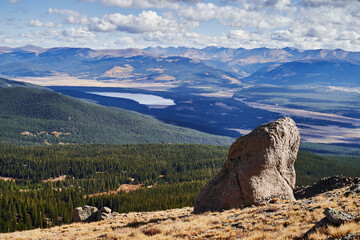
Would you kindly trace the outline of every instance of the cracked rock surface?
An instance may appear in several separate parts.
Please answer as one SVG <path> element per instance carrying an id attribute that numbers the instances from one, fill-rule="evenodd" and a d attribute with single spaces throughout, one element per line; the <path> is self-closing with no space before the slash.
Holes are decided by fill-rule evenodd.
<path id="1" fill-rule="evenodd" d="M 219 211 L 234 208 L 242 208 L 263 202 L 273 198 L 277 198 L 295 200 L 293 193 L 295 185 L 295 174 L 294 163 L 296 159 L 300 142 L 300 135 L 295 123 L 291 118 L 283 118 L 273 122 L 259 126 L 250 133 L 237 139 L 231 146 L 229 150 L 228 157 L 219 174 L 206 185 L 200 192 L 195 204 L 194 213 L 200 213 L 208 211 Z"/>

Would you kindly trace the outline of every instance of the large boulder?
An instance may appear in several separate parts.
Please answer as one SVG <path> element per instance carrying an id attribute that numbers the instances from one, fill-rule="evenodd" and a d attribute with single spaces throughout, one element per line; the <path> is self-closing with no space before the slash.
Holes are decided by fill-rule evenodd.
<path id="1" fill-rule="evenodd" d="M 219 211 L 234 208 L 241 208 L 275 198 L 294 200 L 293 190 L 295 186 L 295 172 L 294 165 L 299 147 L 300 141 L 300 135 L 295 123 L 291 118 L 284 118 L 273 122 L 259 126 L 250 133 L 236 140 L 231 146 L 229 150 L 228 157 L 219 174 L 206 185 L 200 192 L 195 204 L 194 213 L 200 213 L 208 211 Z"/>
<path id="2" fill-rule="evenodd" d="M 74 209 L 72 215 L 74 223 L 75 222 L 91 222 L 96 220 L 98 211 L 99 210 L 95 207 L 86 205 L 82 207 L 78 207 Z"/>

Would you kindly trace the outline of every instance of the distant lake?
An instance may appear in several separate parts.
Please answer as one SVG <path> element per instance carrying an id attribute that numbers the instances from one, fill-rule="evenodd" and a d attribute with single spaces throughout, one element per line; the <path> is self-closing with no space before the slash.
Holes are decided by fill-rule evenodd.
<path id="1" fill-rule="evenodd" d="M 171 99 L 166 99 L 159 96 L 147 94 L 137 94 L 129 93 L 109 92 L 87 92 L 87 93 L 110 97 L 121 98 L 130 99 L 135 101 L 141 104 L 152 106 L 168 106 L 175 105 L 174 101 Z"/>

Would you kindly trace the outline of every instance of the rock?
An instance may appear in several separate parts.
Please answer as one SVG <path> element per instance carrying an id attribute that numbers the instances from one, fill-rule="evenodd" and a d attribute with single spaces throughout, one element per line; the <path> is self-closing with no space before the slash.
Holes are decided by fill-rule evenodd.
<path id="1" fill-rule="evenodd" d="M 349 186 L 349 190 L 353 192 L 355 194 L 360 194 L 360 184 L 356 184 L 358 185 L 354 185 L 350 187 Z"/>
<path id="2" fill-rule="evenodd" d="M 112 218 L 115 218 L 121 215 L 120 213 L 116 212 L 112 212 L 111 215 Z"/>
<path id="3" fill-rule="evenodd" d="M 351 186 L 345 194 L 346 197 L 350 195 L 351 194 L 360 194 L 360 184 L 356 184 L 356 185 Z"/>
<path id="4" fill-rule="evenodd" d="M 234 208 L 241 208 L 275 198 L 295 200 L 293 193 L 293 189 L 295 185 L 295 176 L 294 163 L 296 159 L 300 141 L 300 135 L 295 123 L 291 118 L 283 118 L 271 123 L 262 125 L 253 130 L 250 134 L 243 136 L 235 141 L 230 147 L 228 157 L 219 174 L 206 185 L 200 192 L 195 204 L 194 213 L 200 213 L 208 211 L 217 211 Z"/>
<path id="5" fill-rule="evenodd" d="M 329 177 L 322 178 L 317 182 L 311 186 L 301 187 L 297 187 L 294 191 L 294 195 L 296 199 L 300 199 L 309 198 L 318 194 L 333 190 L 360 183 L 360 178 L 354 178 L 342 176 L 333 176 Z"/>
<path id="6" fill-rule="evenodd" d="M 336 210 L 332 208 L 326 208 L 324 211 L 325 217 L 320 220 L 321 221 L 316 222 L 314 226 L 309 230 L 300 238 L 298 239 L 308 239 L 308 236 L 321 228 L 331 225 L 336 226 L 338 226 L 344 223 L 354 220 L 356 221 L 356 216 L 346 212 Z M 341 238 L 342 239 L 354 239 L 356 238 L 351 238 L 353 236 L 349 235 L 350 238 Z"/>
<path id="7" fill-rule="evenodd" d="M 112 213 L 111 215 L 112 210 L 110 208 L 106 207 L 103 207 L 98 211 L 97 216 L 97 220 L 99 221 L 107 219 L 112 218 Z"/>
<path id="8" fill-rule="evenodd" d="M 112 212 L 111 208 L 106 207 L 102 207 L 99 211 L 96 207 L 85 205 L 86 206 L 75 208 L 73 211 L 73 221 L 76 222 L 88 222 L 99 221 L 119 216 L 120 214 L 116 212 Z"/>
<path id="9" fill-rule="evenodd" d="M 113 212 L 112 211 L 110 208 L 106 207 L 102 207 L 100 210 L 100 212 L 109 213 Z"/>
<path id="10" fill-rule="evenodd" d="M 85 205 L 86 206 L 76 208 L 74 209 L 72 214 L 74 223 L 75 222 L 90 222 L 95 220 L 97 216 L 98 209 L 96 207 Z"/>
<path id="11" fill-rule="evenodd" d="M 339 211 L 329 207 L 325 209 L 324 213 L 329 223 L 333 225 L 340 225 L 346 222 L 351 221 L 355 219 L 355 216 L 349 213 L 341 211 Z"/>
<path id="12" fill-rule="evenodd" d="M 355 240 L 360 239 L 360 232 L 356 232 L 358 233 L 350 233 L 340 238 L 339 240 Z"/>

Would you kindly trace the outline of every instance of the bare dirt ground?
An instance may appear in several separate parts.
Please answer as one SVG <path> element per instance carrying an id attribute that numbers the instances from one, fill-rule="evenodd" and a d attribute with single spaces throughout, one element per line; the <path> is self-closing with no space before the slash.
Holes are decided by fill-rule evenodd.
<path id="1" fill-rule="evenodd" d="M 7 177 L 1 177 L 0 175 L 0 180 L 7 181 L 12 181 L 14 182 L 17 181 L 13 178 Z"/>
<path id="2" fill-rule="evenodd" d="M 129 193 L 130 191 L 134 191 L 139 189 L 144 186 L 142 185 L 144 184 L 136 184 L 138 185 L 132 184 L 122 184 L 117 190 L 105 192 L 97 193 L 88 195 L 85 197 L 90 197 L 104 195 L 116 194 L 120 192 L 121 191 L 125 191 L 123 192 Z"/>
<path id="3" fill-rule="evenodd" d="M 13 80 L 17 81 L 30 83 L 42 86 L 79 86 L 108 87 L 134 88 L 141 89 L 150 90 L 165 91 L 171 88 L 177 87 L 177 85 L 172 82 L 159 82 L 149 81 L 145 79 L 147 81 L 137 81 L 130 79 L 117 79 L 115 78 L 110 80 L 104 81 L 100 81 L 93 79 L 87 79 L 75 77 L 71 76 L 67 74 L 56 74 L 58 75 L 43 77 L 29 77 L 13 78 Z"/>
<path id="4" fill-rule="evenodd" d="M 51 178 L 44 180 L 41 181 L 43 182 L 51 182 L 64 181 L 66 179 L 66 175 L 63 175 L 55 178 Z"/>

